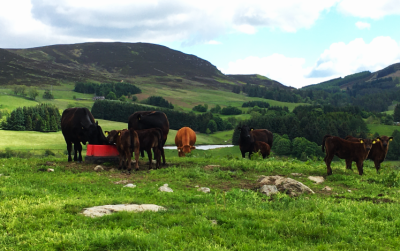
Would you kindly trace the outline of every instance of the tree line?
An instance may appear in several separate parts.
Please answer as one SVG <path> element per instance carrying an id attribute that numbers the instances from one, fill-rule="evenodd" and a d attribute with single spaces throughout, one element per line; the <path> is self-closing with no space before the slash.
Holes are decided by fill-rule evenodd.
<path id="1" fill-rule="evenodd" d="M 40 104 L 34 107 L 28 107 L 18 108 L 12 111 L 8 117 L 0 124 L 1 128 L 5 130 L 26 131 L 54 132 L 61 130 L 61 116 L 59 112 L 58 108 L 53 105 L 49 104 Z"/>
<path id="2" fill-rule="evenodd" d="M 136 94 L 138 94 L 142 92 L 139 88 L 132 84 L 128 83 L 106 83 L 100 84 L 94 83 L 77 82 L 75 85 L 74 91 L 77 92 L 82 93 L 95 94 L 98 96 L 106 96 L 110 94 L 111 92 L 115 94 L 116 98 L 115 99 L 120 97 L 124 95 L 125 96 Z"/>
<path id="3" fill-rule="evenodd" d="M 128 123 L 128 117 L 135 112 L 140 111 L 152 111 L 157 110 L 163 112 L 167 115 L 171 129 L 178 130 L 183 127 L 187 126 L 202 133 L 212 133 L 216 131 L 220 131 L 233 129 L 232 124 L 226 120 L 214 115 L 210 112 L 202 114 L 186 113 L 164 108 L 158 108 L 137 104 L 133 104 L 124 102 L 103 100 L 99 100 L 94 103 L 91 112 L 95 118 L 116 121 Z"/>

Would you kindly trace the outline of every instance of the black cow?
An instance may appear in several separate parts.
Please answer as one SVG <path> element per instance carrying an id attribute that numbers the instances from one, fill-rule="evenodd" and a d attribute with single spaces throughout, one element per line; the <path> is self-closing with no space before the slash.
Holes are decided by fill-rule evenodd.
<path id="1" fill-rule="evenodd" d="M 108 144 L 106 137 L 105 137 L 101 128 L 98 124 L 98 122 L 95 122 L 94 118 L 90 111 L 86 108 L 67 108 L 63 113 L 61 119 L 61 125 L 62 133 L 64 137 L 67 144 L 68 156 L 68 161 L 72 161 L 71 155 L 72 145 L 74 143 L 74 161 L 82 162 L 81 150 L 82 152 L 82 147 L 81 142 L 86 145 L 86 143 L 98 145 Z M 79 157 L 77 157 L 77 152 L 79 152 Z"/>
<path id="2" fill-rule="evenodd" d="M 253 130 L 255 129 L 249 127 L 245 125 L 241 127 L 238 127 L 238 130 L 240 130 L 239 143 L 240 150 L 242 154 L 242 157 L 245 158 L 245 153 L 249 151 L 249 159 L 255 148 L 255 141 L 259 141 L 267 143 L 270 147 L 272 147 L 273 139 L 273 135 L 269 130 L 265 129 L 261 129 Z"/>
<path id="3" fill-rule="evenodd" d="M 161 129 L 163 135 L 162 146 L 164 146 L 167 139 L 168 134 L 169 130 L 169 122 L 167 117 L 164 112 L 154 111 L 140 111 L 136 112 L 129 117 L 128 124 L 128 129 L 141 130 L 146 129 L 157 128 Z M 162 147 L 161 153 L 164 166 L 166 162 L 164 150 Z M 144 151 L 145 150 L 141 149 L 141 156 L 144 157 Z"/>

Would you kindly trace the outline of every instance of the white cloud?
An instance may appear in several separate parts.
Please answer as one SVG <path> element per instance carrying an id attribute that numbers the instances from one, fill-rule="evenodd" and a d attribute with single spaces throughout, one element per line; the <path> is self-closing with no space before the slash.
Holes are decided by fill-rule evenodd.
<path id="1" fill-rule="evenodd" d="M 4 1 L 0 7 L 0 27 L 2 31 L 2 38 L 0 38 L 0 47 L 15 47 L 15 40 L 19 39 L 21 44 L 30 42 L 35 45 L 36 39 L 44 44 L 59 42 L 66 43 L 91 40 L 104 41 L 138 41 L 159 43 L 173 41 L 185 41 L 185 44 L 204 43 L 233 30 L 241 33 L 250 34 L 256 33 L 259 28 L 267 27 L 292 32 L 312 26 L 320 16 L 323 11 L 327 11 L 340 0 L 295 0 L 277 1 L 249 0 L 245 2 L 240 0 L 222 1 L 209 0 L 197 1 L 175 0 L 116 0 L 112 1 L 104 0 L 20 0 L 18 1 Z"/>
<path id="2" fill-rule="evenodd" d="M 400 62 L 400 44 L 389 37 L 377 37 L 368 44 L 361 38 L 354 40 L 347 44 L 342 42 L 334 43 L 326 50 L 322 53 L 314 66 L 309 68 L 305 66 L 306 61 L 302 58 L 292 58 L 279 54 L 274 54 L 270 56 L 261 58 L 257 57 L 249 57 L 230 62 L 227 69 L 220 69 L 226 74 L 258 74 L 263 75 L 289 86 L 298 88 L 307 85 L 319 83 L 334 78 L 368 70 L 373 72 L 384 68 L 392 64 Z"/>
<path id="3" fill-rule="evenodd" d="M 338 10 L 349 15 L 365 18 L 379 19 L 385 16 L 390 15 L 400 15 L 400 5 L 398 0 L 378 0 L 380 1 L 372 0 L 342 0 L 338 5 Z"/>
<path id="4" fill-rule="evenodd" d="M 370 29 L 371 25 L 368 23 L 359 21 L 355 23 L 355 24 L 358 29 Z"/>
<path id="5" fill-rule="evenodd" d="M 206 43 L 207 44 L 214 45 L 218 45 L 223 44 L 221 42 L 213 40 L 211 40 Z"/>
<path id="6" fill-rule="evenodd" d="M 376 37 L 368 44 L 361 38 L 356 39 L 346 44 L 342 42 L 332 44 L 329 49 L 325 50 L 320 56 L 312 71 L 309 76 L 318 77 L 332 76 L 337 75 L 342 76 L 366 70 L 372 71 L 376 71 L 388 66 L 389 65 L 400 61 L 400 44 L 391 38 L 389 37 Z"/>

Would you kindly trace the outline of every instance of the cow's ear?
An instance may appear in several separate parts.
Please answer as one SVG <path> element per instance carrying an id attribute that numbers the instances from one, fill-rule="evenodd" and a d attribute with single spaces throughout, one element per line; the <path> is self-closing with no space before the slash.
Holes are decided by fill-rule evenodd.
<path id="1" fill-rule="evenodd" d="M 104 131 L 105 135 L 108 135 L 109 133 L 109 131 Z"/>
<path id="2" fill-rule="evenodd" d="M 237 126 L 237 130 L 241 130 L 241 127 Z"/>
<path id="3" fill-rule="evenodd" d="M 373 139 L 372 144 L 374 144 L 378 141 L 374 140 Z"/>
<path id="4" fill-rule="evenodd" d="M 96 126 L 98 126 L 98 121 L 96 121 Z"/>
<path id="5" fill-rule="evenodd" d="M 389 137 L 389 141 L 393 141 L 393 137 Z"/>
<path id="6" fill-rule="evenodd" d="M 191 146 L 191 147 L 189 148 L 193 150 L 197 148 L 193 146 Z"/>
<path id="7" fill-rule="evenodd" d="M 360 138 L 360 143 L 364 143 L 365 142 L 361 139 Z"/>
<path id="8" fill-rule="evenodd" d="M 180 148 L 176 149 L 179 151 L 177 152 L 181 152 L 181 149 Z"/>
<path id="9" fill-rule="evenodd" d="M 376 141 L 379 142 L 381 140 L 380 137 L 377 137 Z"/>
<path id="10" fill-rule="evenodd" d="M 255 128 L 250 128 L 250 131 L 253 131 L 254 129 Z"/>
<path id="11" fill-rule="evenodd" d="M 121 132 L 118 132 L 118 136 L 122 135 L 121 134 Z"/>
<path id="12" fill-rule="evenodd" d="M 138 115 L 138 120 L 141 120 L 141 114 Z"/>

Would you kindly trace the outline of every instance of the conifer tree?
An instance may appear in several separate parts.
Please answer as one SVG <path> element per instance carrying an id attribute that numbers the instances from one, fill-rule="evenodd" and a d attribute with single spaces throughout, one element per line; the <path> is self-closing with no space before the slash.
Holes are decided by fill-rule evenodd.
<path id="1" fill-rule="evenodd" d="M 396 122 L 400 122 L 400 104 L 397 104 L 394 109 L 394 115 L 393 113 L 394 121 Z"/>

